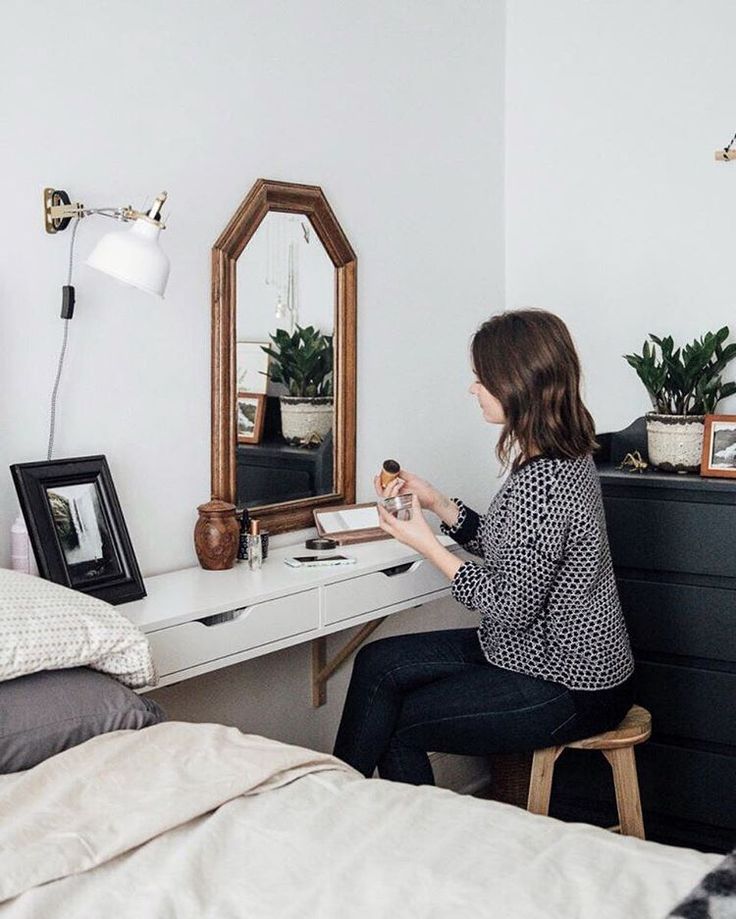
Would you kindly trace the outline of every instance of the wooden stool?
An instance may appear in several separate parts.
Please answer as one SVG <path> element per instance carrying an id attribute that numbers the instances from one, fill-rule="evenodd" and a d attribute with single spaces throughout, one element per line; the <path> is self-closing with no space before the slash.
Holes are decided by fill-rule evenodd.
<path id="1" fill-rule="evenodd" d="M 527 804 L 528 812 L 544 815 L 548 813 L 555 762 L 566 748 L 600 750 L 611 765 L 619 820 L 619 825 L 610 829 L 623 834 L 645 839 L 634 751 L 634 746 L 646 741 L 651 736 L 651 716 L 647 710 L 637 705 L 633 705 L 622 722 L 616 729 L 566 744 L 534 751 Z"/>

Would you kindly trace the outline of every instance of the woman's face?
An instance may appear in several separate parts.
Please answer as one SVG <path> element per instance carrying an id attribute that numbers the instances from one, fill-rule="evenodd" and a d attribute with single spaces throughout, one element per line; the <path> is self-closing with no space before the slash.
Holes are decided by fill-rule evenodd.
<path id="1" fill-rule="evenodd" d="M 489 423 L 498 424 L 502 424 L 506 421 L 503 409 L 499 400 L 490 393 L 476 378 L 469 388 L 469 393 L 477 398 L 480 407 L 485 421 Z"/>

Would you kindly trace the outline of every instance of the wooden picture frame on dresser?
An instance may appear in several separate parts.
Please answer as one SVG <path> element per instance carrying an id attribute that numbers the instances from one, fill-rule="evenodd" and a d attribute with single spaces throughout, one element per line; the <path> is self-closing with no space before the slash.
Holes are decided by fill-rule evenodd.
<path id="1" fill-rule="evenodd" d="M 707 414 L 704 421 L 704 432 L 700 474 L 707 477 L 736 478 L 736 415 L 714 414 Z"/>
<path id="2" fill-rule="evenodd" d="M 272 534 L 313 526 L 313 509 L 320 506 L 355 503 L 357 258 L 320 187 L 262 179 L 258 179 L 214 244 L 212 251 L 211 416 L 211 490 L 213 496 L 237 504 L 236 375 L 237 260 L 265 217 L 272 211 L 306 216 L 334 266 L 334 307 L 335 323 L 334 346 L 334 487 L 330 493 L 249 508 L 251 516 L 258 518 Z"/>
<path id="3" fill-rule="evenodd" d="M 238 415 L 237 438 L 239 444 L 259 444 L 262 435 L 265 413 L 266 397 L 264 393 L 245 392 L 238 390 L 237 395 L 237 411 Z M 253 419 L 249 418 L 252 413 Z"/>

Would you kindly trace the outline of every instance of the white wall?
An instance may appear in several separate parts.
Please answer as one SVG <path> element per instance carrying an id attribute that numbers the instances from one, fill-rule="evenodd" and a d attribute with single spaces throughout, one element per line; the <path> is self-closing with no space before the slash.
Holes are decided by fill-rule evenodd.
<path id="1" fill-rule="evenodd" d="M 554 0 L 509 0 L 507 5 L 506 152 L 507 302 L 510 307 L 533 305 L 555 310 L 569 323 L 579 345 L 585 367 L 590 406 L 601 430 L 618 430 L 650 408 L 645 389 L 620 355 L 639 349 L 649 331 L 686 340 L 728 324 L 736 334 L 734 303 L 736 232 L 736 165 L 714 163 L 714 150 L 725 145 L 736 129 L 731 72 L 736 7 L 726 0 L 697 4 L 680 0 Z M 735 398 L 722 402 L 719 411 L 734 411 Z"/>
<path id="2" fill-rule="evenodd" d="M 47 238 L 41 225 L 41 189 L 59 186 L 87 205 L 142 204 L 164 188 L 169 192 L 169 226 L 161 238 L 173 264 L 166 300 L 161 303 L 83 267 L 82 261 L 108 224 L 97 217 L 83 221 L 78 234 L 77 306 L 61 397 L 56 457 L 106 453 L 144 575 L 195 564 L 191 538 L 196 505 L 209 498 L 209 247 L 257 177 L 321 184 L 359 259 L 358 498 L 370 496 L 372 475 L 387 455 L 481 504 L 494 486 L 491 434 L 468 395 L 467 340 L 478 323 L 503 303 L 503 3 L 480 0 L 373 0 L 311 0 L 141 0 L 4 1 L 0 72 L 0 167 L 4 179 L 0 285 L 0 465 L 45 458 L 49 395 L 61 340 L 60 287 L 65 283 L 69 233 Z M 308 652 L 304 647 L 161 692 L 175 716 L 228 719 L 246 728 L 329 746 L 340 699 L 331 692 L 333 710 L 313 717 L 308 701 Z M 8 472 L 0 476 L 0 565 L 9 563 L 7 535 L 17 507 Z M 394 629 L 459 622 L 454 605 L 444 604 L 425 613 L 397 617 Z"/>
<path id="3" fill-rule="evenodd" d="M 489 439 L 466 392 L 468 336 L 480 320 L 502 302 L 502 163 L 503 4 L 464 0 L 390 2 L 250 0 L 134 0 L 126 4 L 5 0 L 0 71 L 2 129 L 0 143 L 5 218 L 0 249 L 2 442 L 0 464 L 45 458 L 48 399 L 61 340 L 60 287 L 65 282 L 69 232 L 48 238 L 41 227 L 41 191 L 45 184 L 64 188 L 88 205 L 140 203 L 166 188 L 171 219 L 162 239 L 174 266 L 163 304 L 83 267 L 82 261 L 107 224 L 100 218 L 84 220 L 78 235 L 77 306 L 61 398 L 56 456 L 107 454 L 144 574 L 193 564 L 192 532 L 196 505 L 209 497 L 209 249 L 257 176 L 321 184 L 359 258 L 358 484 L 361 498 L 369 493 L 373 471 L 387 454 L 478 500 L 487 495 L 490 464 L 483 457 Z M 0 486 L 0 533 L 7 533 L 16 506 L 8 474 Z M 459 462 L 458 440 L 473 462 Z M 7 539 L 2 539 L 1 563 L 8 560 Z"/>

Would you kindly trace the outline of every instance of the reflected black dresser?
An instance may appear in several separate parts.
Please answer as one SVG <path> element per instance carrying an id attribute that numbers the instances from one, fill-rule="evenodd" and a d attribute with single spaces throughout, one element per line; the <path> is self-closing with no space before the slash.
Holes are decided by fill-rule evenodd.
<path id="1" fill-rule="evenodd" d="M 712 479 L 647 470 L 641 473 L 617 469 L 625 453 L 638 448 L 646 459 L 646 439 L 643 418 L 621 433 L 600 436 L 601 450 L 597 456 L 611 550 L 621 601 L 631 636 L 637 671 L 637 702 L 652 712 L 653 732 L 651 740 L 635 749 L 647 839 L 722 852 L 736 845 L 736 480 Z M 569 749 L 557 764 L 551 815 L 609 825 L 616 823 L 610 770 L 602 757 Z"/>
<path id="2" fill-rule="evenodd" d="M 292 446 L 284 441 L 281 429 L 279 401 L 277 397 L 268 396 L 262 441 L 257 444 L 238 443 L 236 453 L 236 504 L 249 508 L 329 494 L 334 491 L 334 447 L 331 431 L 321 444 L 311 447 Z"/>

